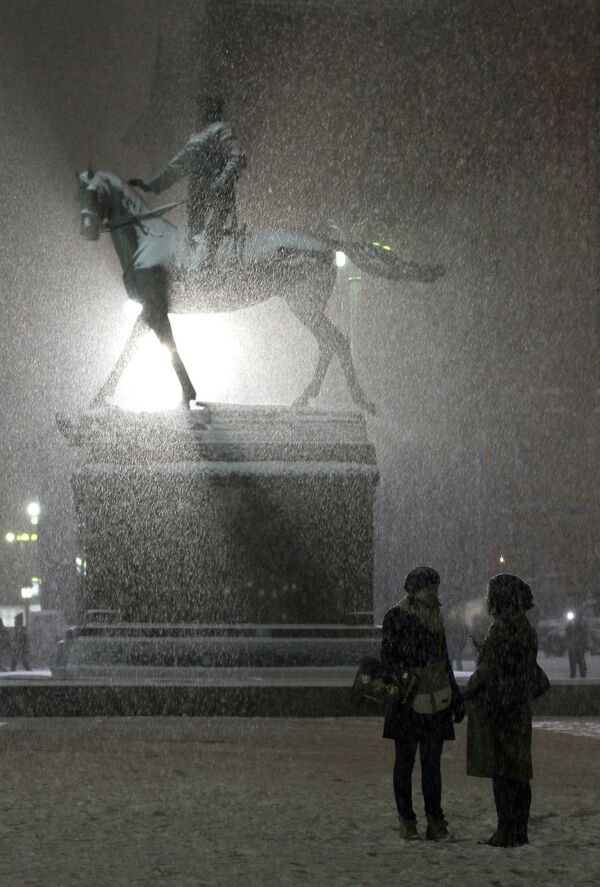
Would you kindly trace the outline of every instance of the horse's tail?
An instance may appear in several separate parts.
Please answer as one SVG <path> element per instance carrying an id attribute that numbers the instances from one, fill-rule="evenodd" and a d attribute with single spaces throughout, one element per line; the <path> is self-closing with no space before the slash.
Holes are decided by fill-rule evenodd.
<path id="1" fill-rule="evenodd" d="M 336 249 L 347 255 L 356 266 L 374 276 L 394 281 L 408 281 L 433 282 L 445 273 L 444 265 L 422 264 L 403 260 L 392 250 L 378 244 L 341 240 L 332 241 Z"/>

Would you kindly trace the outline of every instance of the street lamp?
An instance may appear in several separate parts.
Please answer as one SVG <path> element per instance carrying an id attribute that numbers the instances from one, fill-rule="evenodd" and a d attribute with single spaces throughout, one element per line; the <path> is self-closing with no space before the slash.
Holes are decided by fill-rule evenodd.
<path id="1" fill-rule="evenodd" d="M 39 502 L 33 501 L 27 505 L 27 514 L 29 515 L 31 524 L 36 526 L 39 522 L 39 518 L 41 510 Z"/>

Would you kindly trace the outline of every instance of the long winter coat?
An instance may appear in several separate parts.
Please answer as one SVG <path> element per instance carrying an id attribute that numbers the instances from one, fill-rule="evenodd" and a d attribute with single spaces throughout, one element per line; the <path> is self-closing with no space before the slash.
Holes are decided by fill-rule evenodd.
<path id="1" fill-rule="evenodd" d="M 455 680 L 448 654 L 443 622 L 439 608 L 428 607 L 412 596 L 405 596 L 399 604 L 389 610 L 384 617 L 381 656 L 382 665 L 390 673 L 420 669 L 435 663 L 445 669 L 452 696 L 452 705 L 436 714 L 419 714 L 409 706 L 399 706 L 385 717 L 383 738 L 398 739 L 420 736 L 428 732 L 434 732 L 445 740 L 455 739 L 453 723 L 454 702 L 461 699 L 461 695 Z"/>
<path id="2" fill-rule="evenodd" d="M 468 683 L 462 697 L 468 702 L 467 755 L 467 774 L 471 776 L 529 781 L 532 777 L 531 741 L 532 733 L 529 681 L 535 667 L 538 644 L 536 632 L 523 613 L 510 618 L 496 618 L 489 630 L 480 652 L 477 666 Z"/>

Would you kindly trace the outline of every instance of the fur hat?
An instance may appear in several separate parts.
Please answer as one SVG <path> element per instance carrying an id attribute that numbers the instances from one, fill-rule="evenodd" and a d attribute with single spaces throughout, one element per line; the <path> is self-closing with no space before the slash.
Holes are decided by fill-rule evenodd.
<path id="1" fill-rule="evenodd" d="M 410 596 L 422 589 L 432 586 L 440 584 L 440 578 L 439 574 L 434 568 L 427 566 L 419 566 L 410 571 L 405 580 L 404 585 L 405 590 Z"/>

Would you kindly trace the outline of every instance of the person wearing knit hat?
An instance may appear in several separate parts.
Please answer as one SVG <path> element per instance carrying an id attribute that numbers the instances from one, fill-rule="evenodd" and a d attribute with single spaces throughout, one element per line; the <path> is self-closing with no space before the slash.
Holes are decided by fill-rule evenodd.
<path id="1" fill-rule="evenodd" d="M 410 571 L 405 580 L 404 585 L 405 592 L 410 595 L 428 587 L 440 585 L 440 575 L 434 568 L 426 566 L 419 566 Z"/>
<path id="2" fill-rule="evenodd" d="M 533 776 L 531 750 L 532 730 L 530 700 L 548 690 L 548 680 L 537 664 L 538 638 L 525 613 L 535 605 L 531 586 L 518 576 L 502 573 L 489 580 L 487 591 L 487 607 L 493 622 L 480 649 L 477 666 L 469 680 L 463 695 L 469 706 L 467 738 L 467 775 L 491 778 L 498 820 L 497 829 L 486 843 L 500 848 L 528 844 L 528 824 L 531 801 L 530 781 Z"/>
<path id="3" fill-rule="evenodd" d="M 449 838 L 448 827 L 442 808 L 441 756 L 444 741 L 455 739 L 453 721 L 459 723 L 464 718 L 464 707 L 449 659 L 439 597 L 440 575 L 433 567 L 419 566 L 409 572 L 404 583 L 405 597 L 384 616 L 381 656 L 382 666 L 389 674 L 398 676 L 399 684 L 410 682 L 413 689 L 409 696 L 401 700 L 386 714 L 383 737 L 395 740 L 395 757 L 393 783 L 401 836 L 405 840 L 418 839 L 416 816 L 412 802 L 412 773 L 418 748 L 420 753 L 423 797 L 427 821 L 426 840 L 443 840 Z"/>

